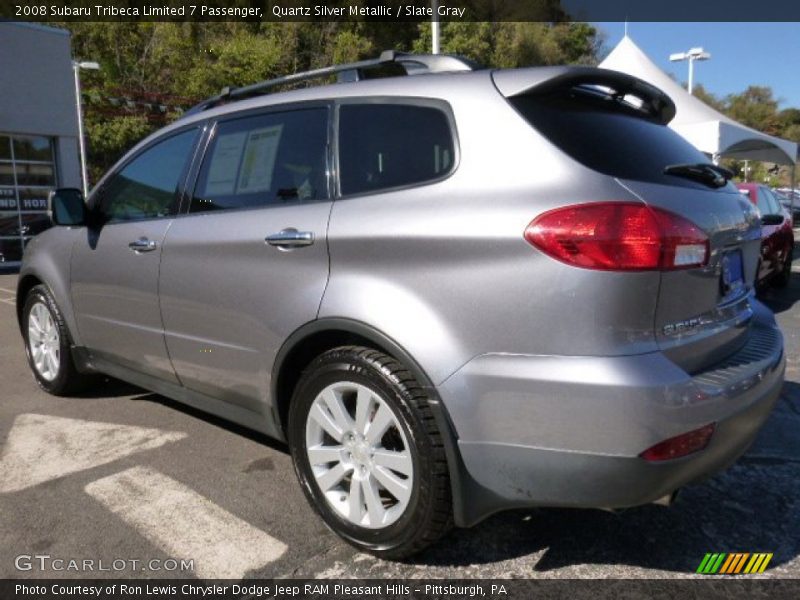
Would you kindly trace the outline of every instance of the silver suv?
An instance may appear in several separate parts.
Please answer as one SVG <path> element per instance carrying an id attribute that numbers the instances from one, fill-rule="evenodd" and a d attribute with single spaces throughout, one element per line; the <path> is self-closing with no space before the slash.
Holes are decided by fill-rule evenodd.
<path id="1" fill-rule="evenodd" d="M 752 294 L 761 240 L 758 214 L 728 181 L 729 175 L 665 126 L 676 110 L 670 99 L 647 83 L 617 72 L 587 68 L 478 69 L 458 58 L 389 54 L 374 59 L 225 91 L 133 148 L 99 183 L 85 202 L 78 190 L 59 190 L 50 197 L 54 228 L 36 237 L 27 248 L 17 290 L 19 322 L 33 373 L 41 388 L 58 395 L 71 393 L 93 373 L 108 374 L 288 442 L 303 491 L 328 526 L 352 545 L 385 557 L 403 557 L 420 550 L 455 525 L 470 526 L 496 511 L 514 507 L 551 506 L 618 508 L 671 499 L 675 490 L 727 466 L 746 450 L 769 414 L 783 384 L 783 340 L 772 315 Z M 335 74 L 344 82 L 285 91 L 285 84 Z"/>

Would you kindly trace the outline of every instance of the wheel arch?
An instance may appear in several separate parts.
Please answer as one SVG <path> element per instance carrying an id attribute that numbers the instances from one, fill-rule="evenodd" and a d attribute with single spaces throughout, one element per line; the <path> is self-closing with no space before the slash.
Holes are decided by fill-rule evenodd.
<path id="1" fill-rule="evenodd" d="M 345 345 L 362 345 L 376 349 L 392 356 L 404 364 L 435 402 L 439 402 L 438 394 L 429 377 L 416 361 L 397 342 L 378 330 L 362 322 L 344 318 L 324 318 L 303 325 L 288 337 L 277 354 L 273 365 L 270 392 L 276 421 L 284 435 L 288 419 L 288 409 L 292 394 L 304 368 L 316 357 L 330 349 Z"/>
<path id="2" fill-rule="evenodd" d="M 306 324 L 290 335 L 279 350 L 273 365 L 270 389 L 275 422 L 285 439 L 291 396 L 304 368 L 318 355 L 337 346 L 354 344 L 367 346 L 388 354 L 401 362 L 411 372 L 428 395 L 431 407 L 444 442 L 452 492 L 454 521 L 457 526 L 468 526 L 480 520 L 475 511 L 474 503 L 468 506 L 466 500 L 477 492 L 480 487 L 468 473 L 458 450 L 458 436 L 436 389 L 427 373 L 403 347 L 390 337 L 374 327 L 359 321 L 345 318 L 324 318 Z"/>
<path id="3" fill-rule="evenodd" d="M 22 331 L 23 310 L 27 296 L 31 289 L 36 286 L 45 283 L 37 276 L 28 272 L 17 282 L 16 297 L 16 311 L 18 324 L 20 328 L 20 331 Z"/>

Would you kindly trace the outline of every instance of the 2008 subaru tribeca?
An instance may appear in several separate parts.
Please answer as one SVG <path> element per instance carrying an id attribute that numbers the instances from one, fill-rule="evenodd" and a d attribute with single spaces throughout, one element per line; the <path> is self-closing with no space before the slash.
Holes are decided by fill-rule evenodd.
<path id="1" fill-rule="evenodd" d="M 676 110 L 669 97 L 643 81 L 613 71 L 565 67 L 482 71 L 457 58 L 387 53 L 377 59 L 305 73 L 224 92 L 139 144 L 100 181 L 85 202 L 78 190 L 58 190 L 51 197 L 52 228 L 29 243 L 19 278 L 17 313 L 30 365 L 40 387 L 58 396 L 72 392 L 94 372 L 114 376 L 288 442 L 305 495 L 330 528 L 355 546 L 385 557 L 409 556 L 439 538 L 451 525 L 470 526 L 498 510 L 526 506 L 626 507 L 669 498 L 675 490 L 729 465 L 747 448 L 770 413 L 784 379 L 783 340 L 772 315 L 752 294 L 759 253 L 760 218 L 724 172 L 667 127 Z M 279 86 L 334 73 L 344 82 L 286 91 Z"/>

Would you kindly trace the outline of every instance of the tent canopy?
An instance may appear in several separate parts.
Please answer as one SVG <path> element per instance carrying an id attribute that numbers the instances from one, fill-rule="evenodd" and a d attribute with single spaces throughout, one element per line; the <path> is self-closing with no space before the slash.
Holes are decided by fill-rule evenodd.
<path id="1" fill-rule="evenodd" d="M 677 107 L 676 116 L 668 125 L 701 151 L 713 157 L 724 157 L 794 165 L 798 155 L 798 147 L 796 143 L 768 135 L 743 125 L 720 113 L 689 93 L 660 68 L 626 35 L 599 66 L 635 76 L 659 88 L 669 95 Z"/>

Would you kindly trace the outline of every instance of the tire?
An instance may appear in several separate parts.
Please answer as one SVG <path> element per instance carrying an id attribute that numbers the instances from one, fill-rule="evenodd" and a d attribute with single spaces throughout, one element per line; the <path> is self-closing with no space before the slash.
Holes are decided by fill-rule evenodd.
<path id="1" fill-rule="evenodd" d="M 22 316 L 22 330 L 28 362 L 37 384 L 48 393 L 58 396 L 66 396 L 82 390 L 90 380 L 89 376 L 78 372 L 71 355 L 71 338 L 61 313 L 49 289 L 44 285 L 37 285 L 30 290 L 25 300 Z M 43 356 L 49 354 L 55 357 L 55 362 L 43 360 Z"/>
<path id="2" fill-rule="evenodd" d="M 352 545 L 382 558 L 401 559 L 416 553 L 439 539 L 452 527 L 452 506 L 449 477 L 442 437 L 436 426 L 426 393 L 406 368 L 390 356 L 366 347 L 349 346 L 333 349 L 319 356 L 305 370 L 294 392 L 289 412 L 288 437 L 297 476 L 308 500 L 329 528 Z"/>
<path id="3" fill-rule="evenodd" d="M 774 277 L 772 281 L 773 286 L 779 288 L 783 288 L 787 287 L 791 279 L 792 257 L 792 250 L 790 249 L 784 262 L 781 272 Z"/>

